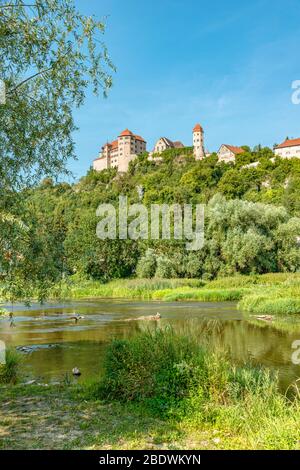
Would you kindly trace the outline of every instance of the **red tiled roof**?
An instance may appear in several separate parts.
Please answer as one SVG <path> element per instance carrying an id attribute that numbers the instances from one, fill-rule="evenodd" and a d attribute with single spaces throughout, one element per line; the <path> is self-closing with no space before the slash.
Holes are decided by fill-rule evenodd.
<path id="1" fill-rule="evenodd" d="M 193 130 L 193 132 L 203 132 L 203 130 L 202 126 L 198 123 L 199 124 L 196 124 Z"/>
<path id="2" fill-rule="evenodd" d="M 138 141 L 146 143 L 144 139 L 141 136 L 133 134 L 130 130 L 126 129 L 119 135 L 122 136 L 130 136 L 134 137 Z M 109 147 L 109 150 L 116 150 L 118 147 L 118 139 L 117 139 L 112 142 L 108 142 L 102 146 L 102 150 L 103 150 L 107 147 Z"/>
<path id="3" fill-rule="evenodd" d="M 126 129 L 122 132 L 121 132 L 120 136 L 133 136 L 133 134 L 129 129 Z"/>
<path id="4" fill-rule="evenodd" d="M 225 144 L 224 144 L 226 148 L 227 148 L 235 154 L 239 154 L 244 153 L 244 150 L 240 147 L 233 146 Z"/>
<path id="5" fill-rule="evenodd" d="M 296 138 L 298 139 L 286 139 L 284 142 L 274 148 L 283 148 L 296 146 L 300 146 L 300 138 Z"/>
<path id="6" fill-rule="evenodd" d="M 138 135 L 134 135 L 135 139 L 140 141 L 145 142 L 145 141 L 142 137 Z"/>
<path id="7" fill-rule="evenodd" d="M 173 142 L 174 147 L 177 148 L 184 148 L 184 144 L 183 146 L 182 142 L 178 141 L 174 141 L 176 142 Z"/>
<path id="8" fill-rule="evenodd" d="M 102 146 L 102 148 L 103 150 L 106 146 L 110 147 L 112 144 L 108 142 Z"/>
<path id="9" fill-rule="evenodd" d="M 110 144 L 112 148 L 112 150 L 113 150 L 117 148 L 118 148 L 118 140 L 113 141 L 111 144 Z"/>

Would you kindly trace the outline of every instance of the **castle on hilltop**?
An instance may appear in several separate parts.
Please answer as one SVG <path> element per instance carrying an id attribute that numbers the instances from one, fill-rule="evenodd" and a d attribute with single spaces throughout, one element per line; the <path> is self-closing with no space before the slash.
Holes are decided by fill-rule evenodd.
<path id="1" fill-rule="evenodd" d="M 130 161 L 136 158 L 140 154 L 146 151 L 146 141 L 140 136 L 132 133 L 129 129 L 125 129 L 118 137 L 117 139 L 110 143 L 106 143 L 102 148 L 98 158 L 94 159 L 93 166 L 94 170 L 99 171 L 110 168 L 117 168 L 119 172 L 127 172 Z"/>
<path id="2" fill-rule="evenodd" d="M 93 166 L 94 170 L 99 171 L 111 168 L 115 168 L 121 173 L 127 172 L 129 163 L 139 155 L 146 151 L 146 141 L 140 136 L 133 133 L 127 128 L 118 137 L 118 138 L 110 143 L 106 143 L 102 148 L 98 158 L 94 159 Z M 171 149 L 180 149 L 186 147 L 179 141 L 173 141 L 166 137 L 160 137 L 156 143 L 152 152 L 149 152 L 148 159 L 159 162 L 162 158 L 160 154 L 166 150 Z M 274 147 L 274 155 L 284 158 L 300 157 L 300 139 L 287 139 L 283 143 Z M 204 142 L 204 130 L 200 124 L 196 124 L 192 131 L 193 139 L 193 152 L 195 160 L 201 160 L 211 155 L 205 151 Z M 219 162 L 230 163 L 235 163 L 237 155 L 244 153 L 244 148 L 226 144 L 222 144 L 217 153 Z"/>
<path id="3" fill-rule="evenodd" d="M 196 124 L 193 130 L 193 150 L 194 156 L 196 160 L 202 160 L 206 156 L 204 148 L 204 131 L 201 125 L 200 124 Z"/>
<path id="4" fill-rule="evenodd" d="M 93 162 L 93 166 L 94 170 L 99 171 L 110 168 L 117 168 L 118 172 L 127 172 L 130 161 L 134 160 L 139 155 L 146 151 L 146 142 L 141 136 L 134 134 L 128 129 L 126 129 L 119 135 L 117 139 L 102 146 L 99 156 Z M 200 160 L 206 157 L 204 147 L 204 129 L 197 123 L 193 130 L 193 142 L 194 156 L 196 160 Z M 149 153 L 149 158 L 155 159 L 155 156 L 160 154 L 164 151 L 171 148 L 184 148 L 184 145 L 179 141 L 174 142 L 165 137 L 161 137 L 156 143 L 152 152 Z"/>

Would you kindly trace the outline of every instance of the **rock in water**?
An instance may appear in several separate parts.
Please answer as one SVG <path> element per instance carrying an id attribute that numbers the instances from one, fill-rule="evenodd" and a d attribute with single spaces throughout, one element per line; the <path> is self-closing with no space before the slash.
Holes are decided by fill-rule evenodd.
<path id="1" fill-rule="evenodd" d="M 124 321 L 139 321 L 143 320 L 150 321 L 157 321 L 161 319 L 161 317 L 160 313 L 156 312 L 158 313 L 155 315 L 145 316 L 134 318 L 127 319 Z"/>
<path id="2" fill-rule="evenodd" d="M 81 370 L 80 372 L 79 368 L 76 367 L 72 369 L 72 374 L 75 376 L 80 376 L 81 374 Z"/>
<path id="3" fill-rule="evenodd" d="M 36 380 L 30 380 L 26 382 L 21 385 L 32 385 L 36 383 Z"/>
<path id="4" fill-rule="evenodd" d="M 271 322 L 274 320 L 274 317 L 270 315 L 259 315 L 261 316 L 256 316 L 256 320 L 257 319 L 262 321 Z"/>

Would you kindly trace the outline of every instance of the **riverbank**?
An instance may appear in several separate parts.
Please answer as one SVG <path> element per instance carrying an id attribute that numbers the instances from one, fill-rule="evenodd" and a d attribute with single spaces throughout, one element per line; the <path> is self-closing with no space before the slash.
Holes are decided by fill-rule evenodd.
<path id="1" fill-rule="evenodd" d="M 159 279 L 120 279 L 103 284 L 97 281 L 75 280 L 70 279 L 59 286 L 53 292 L 53 296 L 59 296 L 65 299 L 108 298 L 113 298 L 143 300 L 155 300 L 168 302 L 183 301 L 198 301 L 209 302 L 238 301 L 238 308 L 242 311 L 257 314 L 280 315 L 287 315 L 300 313 L 300 273 L 270 273 L 270 274 L 247 276 L 235 276 L 206 282 L 202 280 L 192 279 L 173 279 L 169 280 Z"/>
<path id="2" fill-rule="evenodd" d="M 0 449 L 163 449 L 300 449 L 300 403 L 297 382 L 288 384 L 288 389 L 280 390 L 277 372 L 249 363 L 236 364 L 226 350 L 209 346 L 210 330 L 200 333 L 191 324 L 178 333 L 168 326 L 151 332 L 147 330 L 127 339 L 116 339 L 107 345 L 106 353 L 101 362 L 103 368 L 100 378 L 73 385 L 68 377 L 61 378 L 54 384 L 37 385 L 33 383 L 19 384 L 24 381 L 23 370 L 19 367 L 18 385 L 0 385 Z"/>
<path id="3" fill-rule="evenodd" d="M 118 404 L 105 404 L 96 400 L 84 400 L 83 396 L 85 392 L 83 387 L 52 386 L 46 387 L 31 386 L 16 386 L 0 387 L 0 449 L 12 449 L 16 450 L 39 449 L 133 449 L 137 448 L 154 449 L 163 448 L 170 445 L 171 436 L 176 436 L 181 433 L 171 425 L 141 414 Z"/>
<path id="4" fill-rule="evenodd" d="M 120 279 L 104 283 L 94 280 L 79 279 L 75 276 L 69 278 L 52 288 L 48 296 L 54 300 L 115 299 L 172 302 L 187 301 L 210 302 L 216 302 L 237 301 L 239 310 L 249 314 L 288 315 L 300 314 L 300 273 L 272 273 L 261 275 L 238 276 L 223 278 L 211 281 L 206 281 L 199 279 Z M 0 290 L 0 303 L 1 301 L 1 288 Z"/>
<path id="5" fill-rule="evenodd" d="M 102 449 L 106 450 L 113 449 L 131 450 L 136 449 L 154 450 L 165 449 L 224 449 L 255 448 L 250 443 L 246 444 L 238 434 L 225 433 L 213 428 L 193 429 L 186 424 L 166 421 L 151 417 L 135 407 L 122 405 L 117 403 L 106 404 L 96 400 L 82 400 L 85 393 L 84 388 L 63 386 L 59 387 L 16 386 L 12 387 L 0 388 L 0 449 L 26 450 L 31 449 L 62 449 L 66 450 L 77 449 L 93 450 Z M 288 448 L 297 448 L 296 439 L 291 439 Z"/>
<path id="6" fill-rule="evenodd" d="M 77 385 L 62 384 L 49 386 L 21 385 L 0 387 L 0 450 L 26 450 L 53 449 L 74 450 L 108 450 L 112 449 L 125 450 L 141 449 L 146 450 L 190 449 L 221 450 L 259 449 L 276 450 L 285 449 L 300 450 L 300 432 L 299 428 L 300 412 L 298 403 L 292 403 L 276 392 L 271 384 L 261 385 L 259 394 L 246 393 L 243 403 L 229 403 L 225 394 L 216 396 L 219 401 L 218 407 L 213 401 L 197 412 L 182 418 L 162 419 L 158 416 L 154 416 L 142 405 L 132 403 L 104 402 L 94 396 L 95 384 Z M 238 380 L 248 380 L 245 375 Z M 216 370 L 216 381 L 220 378 Z"/>
<path id="7" fill-rule="evenodd" d="M 249 424 L 249 432 L 240 433 L 238 429 L 221 429 L 217 426 L 207 424 L 199 427 L 187 422 L 164 421 L 150 416 L 137 407 L 115 403 L 107 404 L 97 400 L 83 399 L 85 395 L 84 388 L 63 386 L 59 387 L 14 386 L 0 389 L 0 449 L 26 450 L 31 449 L 65 449 L 102 450 L 118 449 L 127 450 L 138 449 L 149 450 L 172 449 L 210 449 L 214 450 L 231 449 L 300 449 L 300 437 L 298 428 L 299 414 L 294 416 L 287 414 L 285 418 L 274 419 L 272 428 L 270 421 L 267 429 L 262 426 L 256 434 Z"/>

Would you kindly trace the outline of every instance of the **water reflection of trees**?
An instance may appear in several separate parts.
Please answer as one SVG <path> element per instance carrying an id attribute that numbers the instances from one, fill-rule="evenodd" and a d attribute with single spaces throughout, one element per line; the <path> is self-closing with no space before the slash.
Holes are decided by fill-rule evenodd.
<path id="1" fill-rule="evenodd" d="M 67 311 L 62 311 L 64 317 L 56 316 L 38 317 L 41 312 L 32 312 L 31 321 L 23 320 L 19 322 L 13 332 L 8 328 L 1 326 L 1 333 L 10 338 L 10 342 L 15 345 L 38 344 L 62 344 L 59 348 L 51 350 L 43 350 L 35 352 L 26 360 L 40 373 L 52 371 L 54 376 L 75 366 L 83 367 L 85 374 L 90 370 L 100 370 L 106 345 L 112 338 L 128 338 L 146 329 L 152 331 L 170 326 L 176 331 L 192 336 L 202 344 L 212 349 L 226 352 L 237 363 L 251 362 L 277 368 L 287 384 L 299 376 L 298 366 L 292 365 L 291 360 L 292 351 L 291 346 L 294 340 L 299 338 L 299 328 L 290 331 L 280 330 L 269 324 L 264 325 L 246 320 L 240 319 L 225 319 L 220 310 L 220 318 L 209 317 L 209 313 L 194 310 L 185 312 L 182 305 L 178 311 L 173 305 L 171 313 L 164 306 L 163 318 L 159 321 L 136 320 L 137 316 L 156 313 L 157 305 L 136 305 L 131 314 L 129 304 L 123 312 L 123 305 L 112 305 L 103 312 L 99 308 L 80 312 L 86 318 L 77 324 L 72 323 L 66 316 Z"/>

